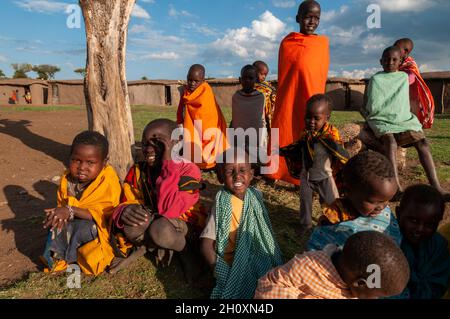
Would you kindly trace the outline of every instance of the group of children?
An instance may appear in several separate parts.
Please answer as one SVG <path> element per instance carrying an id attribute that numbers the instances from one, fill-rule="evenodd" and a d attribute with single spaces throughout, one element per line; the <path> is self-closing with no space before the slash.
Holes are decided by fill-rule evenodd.
<path id="1" fill-rule="evenodd" d="M 50 230 L 44 256 L 50 272 L 63 270 L 70 264 L 77 263 L 86 274 L 115 273 L 146 252 L 153 254 L 158 265 L 169 265 L 174 252 L 178 253 L 188 281 L 194 281 L 209 272 L 213 284 L 211 298 L 291 298 L 295 299 L 402 298 L 427 299 L 443 297 L 449 287 L 450 275 L 450 258 L 448 242 L 438 231 L 449 196 L 440 186 L 429 147 L 422 130 L 433 123 L 433 102 L 410 54 L 413 45 L 410 39 L 402 39 L 384 51 L 381 60 L 383 71 L 373 76 L 368 86 L 366 103 L 362 113 L 366 121 L 366 135 L 372 134 L 378 143 L 374 150 L 363 151 L 351 158 L 344 147 L 338 131 L 329 121 L 332 113 L 332 101 L 324 93 L 307 97 L 304 113 L 304 128 L 295 142 L 281 148 L 279 153 L 285 160 L 291 177 L 300 180 L 300 206 L 301 235 L 312 229 L 306 252 L 297 255 L 285 264 L 261 192 L 251 185 L 256 173 L 251 151 L 261 148 L 267 151 L 275 112 L 281 112 L 274 88 L 264 80 L 269 68 L 262 60 L 243 67 L 240 79 L 242 87 L 233 97 L 231 128 L 258 129 L 256 145 L 249 143 L 238 145 L 225 134 L 227 126 L 211 88 L 205 80 L 205 68 L 194 64 L 188 72 L 186 89 L 181 99 L 176 122 L 166 119 L 155 119 L 145 127 L 142 137 L 142 159 L 131 167 L 122 185 L 114 171 L 108 164 L 108 142 L 100 133 L 83 131 L 72 143 L 69 167 L 59 186 L 57 208 L 47 210 L 44 226 Z M 414 185 L 403 190 L 400 184 L 395 158 L 397 146 L 416 148 L 431 185 Z M 297 17 L 302 36 L 313 37 L 320 18 L 320 6 L 315 0 L 301 3 Z M 201 170 L 215 168 L 217 177 L 224 187 L 216 194 L 213 207 L 207 211 L 199 199 L 202 188 Z M 322 213 L 314 229 L 312 223 L 313 192 L 318 193 L 322 206 Z M 200 162 L 185 158 L 186 147 L 194 153 L 196 148 L 201 150 Z M 180 126 L 185 130 L 181 140 L 173 140 L 173 134 Z M 401 203 L 393 210 L 388 203 L 398 199 Z M 216 128 L 215 134 L 200 135 L 209 128 Z M 418 98 L 415 108 L 412 112 L 410 100 Z M 183 142 L 183 156 L 178 152 Z M 200 128 L 195 120 L 203 120 Z"/>

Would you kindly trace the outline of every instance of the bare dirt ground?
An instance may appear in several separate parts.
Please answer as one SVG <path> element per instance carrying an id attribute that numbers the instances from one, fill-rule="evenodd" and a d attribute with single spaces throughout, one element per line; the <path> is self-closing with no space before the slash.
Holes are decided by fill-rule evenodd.
<path id="1" fill-rule="evenodd" d="M 64 169 L 64 164 L 69 153 L 71 141 L 76 134 L 87 128 L 86 112 L 71 110 L 48 112 L 10 112 L 7 107 L 0 107 L 0 226 L 0 287 L 8 284 L 12 281 L 19 279 L 29 272 L 40 269 L 39 255 L 43 251 L 46 233 L 42 228 L 43 209 L 53 207 L 56 202 L 56 193 L 58 182 L 54 177 L 60 175 Z"/>

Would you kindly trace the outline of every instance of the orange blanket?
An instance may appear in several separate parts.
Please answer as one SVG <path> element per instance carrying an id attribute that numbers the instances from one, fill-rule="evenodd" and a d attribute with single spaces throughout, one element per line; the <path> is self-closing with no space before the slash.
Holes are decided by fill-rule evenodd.
<path id="1" fill-rule="evenodd" d="M 186 88 L 180 101 L 177 114 L 177 120 L 178 124 L 183 124 L 184 130 L 184 154 L 185 158 L 198 165 L 200 169 L 209 169 L 215 167 L 215 157 L 227 148 L 226 133 L 227 124 L 219 106 L 217 103 L 212 89 L 208 83 L 204 82 L 194 92 L 190 92 Z"/>
<path id="2" fill-rule="evenodd" d="M 121 187 L 119 179 L 116 173 L 112 167 L 107 165 L 100 173 L 84 192 L 79 200 L 67 194 L 67 172 L 63 175 L 57 195 L 57 199 L 58 207 L 69 205 L 89 210 L 97 227 L 98 234 L 98 238 L 84 245 L 78 249 L 78 258 L 77 262 L 84 273 L 90 275 L 97 275 L 103 272 L 110 264 L 115 255 L 109 242 L 110 236 L 108 229 L 111 215 L 115 206 L 119 204 L 121 192 Z"/>
<path id="3" fill-rule="evenodd" d="M 421 76 L 419 69 L 416 63 L 412 57 L 407 57 L 400 67 L 400 71 L 405 71 L 408 75 L 413 74 L 416 80 L 410 85 L 410 94 L 411 110 L 418 118 L 424 129 L 431 128 L 434 120 L 434 112 L 435 108 L 434 101 L 432 94 L 430 90 Z"/>
<path id="4" fill-rule="evenodd" d="M 304 128 L 304 120 L 307 100 L 313 95 L 325 92 L 329 63 L 329 43 L 328 38 L 324 36 L 314 35 L 310 36 L 294 32 L 288 35 L 282 42 L 279 50 L 278 77 L 277 100 L 272 122 L 272 128 L 279 128 L 279 147 L 284 147 L 298 140 Z M 279 157 L 279 167 L 277 172 L 267 177 L 277 180 L 280 179 L 293 184 L 299 185 L 299 181 L 291 177 L 288 171 L 284 158 Z M 270 144 L 275 144 L 272 140 Z M 271 154 L 275 151 L 272 149 Z"/>

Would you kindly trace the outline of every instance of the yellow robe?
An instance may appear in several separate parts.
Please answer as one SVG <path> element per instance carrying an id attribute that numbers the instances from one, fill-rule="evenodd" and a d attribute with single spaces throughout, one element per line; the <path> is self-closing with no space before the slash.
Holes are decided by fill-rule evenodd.
<path id="1" fill-rule="evenodd" d="M 98 238 L 84 245 L 78 249 L 78 258 L 77 262 L 84 273 L 90 275 L 97 275 L 103 272 L 110 264 L 114 257 L 114 253 L 110 243 L 110 235 L 108 229 L 111 216 L 114 209 L 119 203 L 121 192 L 121 187 L 119 179 L 116 173 L 112 167 L 108 165 L 104 168 L 93 182 L 84 191 L 80 200 L 68 195 L 67 190 L 68 180 L 67 182 L 68 171 L 63 174 L 57 196 L 58 207 L 62 207 L 68 205 L 89 210 L 97 227 Z"/>

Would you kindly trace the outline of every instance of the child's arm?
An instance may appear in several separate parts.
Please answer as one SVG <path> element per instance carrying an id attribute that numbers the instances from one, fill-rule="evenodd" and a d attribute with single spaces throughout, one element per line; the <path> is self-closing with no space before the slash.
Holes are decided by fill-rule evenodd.
<path id="1" fill-rule="evenodd" d="M 201 253 L 209 266 L 210 266 L 211 269 L 215 269 L 216 262 L 217 258 L 216 251 L 216 241 L 212 239 L 208 238 L 202 238 L 201 241 Z"/>

